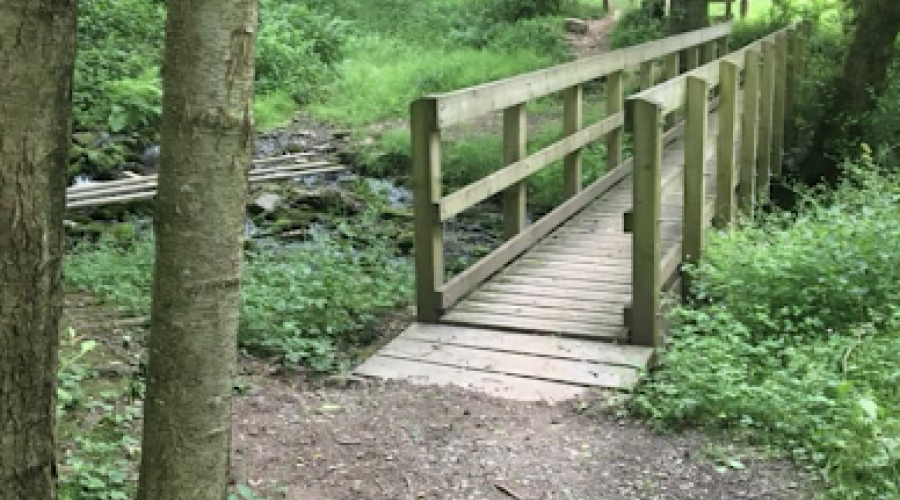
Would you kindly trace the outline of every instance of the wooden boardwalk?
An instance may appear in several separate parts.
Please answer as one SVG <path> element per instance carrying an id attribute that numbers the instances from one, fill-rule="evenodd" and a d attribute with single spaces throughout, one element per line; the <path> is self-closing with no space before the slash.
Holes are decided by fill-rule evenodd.
<path id="1" fill-rule="evenodd" d="M 357 375 L 440 385 L 451 384 L 511 399 L 560 401 L 576 397 L 591 389 L 630 390 L 651 363 L 656 349 L 665 346 L 660 294 L 681 285 L 680 263 L 701 260 L 705 228 L 714 221 L 721 228 L 768 196 L 770 177 L 780 174 L 786 123 L 793 107 L 802 51 L 801 25 L 791 26 L 730 54 L 724 41 L 731 27 L 725 24 L 459 92 L 424 98 L 413 104 L 412 122 L 416 215 L 417 322 L 354 370 Z M 440 129 L 481 115 L 503 111 L 504 168 L 451 194 L 444 194 L 440 181 Z M 492 196 L 502 194 L 505 243 L 467 270 L 445 282 L 443 262 L 443 223 Z M 524 103 L 561 90 L 564 95 L 564 137 L 558 142 L 528 156 Z M 522 180 L 557 160 L 563 160 L 566 201 L 537 221 L 526 226 L 526 190 Z M 581 187 L 581 149 L 597 140 L 607 140 L 607 164 L 617 166 L 589 186 Z M 582 116 L 583 84 L 605 77 L 608 116 L 586 127 Z M 627 67 L 637 65 L 641 90 L 628 99 L 633 104 L 626 112 L 623 92 Z M 634 158 L 623 160 L 623 135 L 626 122 L 632 132 Z M 678 114 L 685 120 L 664 133 L 662 123 L 673 123 Z"/>

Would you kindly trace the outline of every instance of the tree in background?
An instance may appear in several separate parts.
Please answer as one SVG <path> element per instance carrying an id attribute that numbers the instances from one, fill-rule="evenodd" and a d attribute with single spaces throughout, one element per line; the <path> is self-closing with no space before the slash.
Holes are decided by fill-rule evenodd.
<path id="1" fill-rule="evenodd" d="M 253 108 L 254 52 L 257 17 L 257 0 L 168 0 L 164 67 L 161 157 L 158 198 L 155 207 L 156 252 L 147 387 L 138 498 L 142 500 L 220 500 L 225 498 L 230 460 L 231 400 L 235 372 L 247 175 L 254 135 Z"/>
<path id="2" fill-rule="evenodd" d="M 670 15 L 671 30 L 675 33 L 686 32 L 706 27 L 709 23 L 709 0 L 671 0 Z"/>
<path id="3" fill-rule="evenodd" d="M 887 86 L 888 69 L 894 58 L 896 38 L 900 29 L 900 0 L 852 0 L 851 4 L 857 7 L 855 33 L 844 63 L 843 71 L 834 85 L 834 92 L 829 100 L 822 120 L 816 127 L 810 152 L 803 165 L 803 174 L 808 182 L 828 181 L 833 182 L 840 177 L 840 163 L 842 156 L 863 142 L 867 117 L 876 107 Z"/>
<path id="4" fill-rule="evenodd" d="M 61 267 L 65 186 L 70 136 L 76 29 L 76 0 L 0 0 L 0 500 L 43 500 L 56 498 L 55 431 L 56 378 L 61 310 Z"/>

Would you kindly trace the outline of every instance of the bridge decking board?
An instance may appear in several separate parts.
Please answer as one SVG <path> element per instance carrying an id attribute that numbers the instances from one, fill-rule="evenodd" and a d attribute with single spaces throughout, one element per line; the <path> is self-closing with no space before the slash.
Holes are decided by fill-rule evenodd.
<path id="1" fill-rule="evenodd" d="M 438 325 L 414 324 L 355 371 L 359 374 L 372 377 L 405 379 L 424 384 L 453 384 L 512 399 L 557 401 L 581 395 L 590 386 L 629 391 L 638 380 L 639 371 L 649 364 L 653 349 L 620 344 L 628 341 L 624 310 L 631 300 L 631 235 L 625 232 L 625 214 L 631 210 L 631 176 L 626 176 L 511 264 L 492 277 L 443 315 Z M 663 176 L 665 189 L 662 200 L 662 258 L 681 245 L 683 143 L 678 138 L 663 151 Z M 708 200 L 715 193 L 715 160 L 706 162 L 706 189 Z M 709 142 L 714 146 L 718 130 L 716 112 L 710 114 Z"/>

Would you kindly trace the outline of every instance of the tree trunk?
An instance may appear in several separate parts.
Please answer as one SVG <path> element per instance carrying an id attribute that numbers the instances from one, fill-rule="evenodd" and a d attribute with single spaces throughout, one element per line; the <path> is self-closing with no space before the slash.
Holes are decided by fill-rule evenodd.
<path id="1" fill-rule="evenodd" d="M 803 175 L 808 182 L 828 181 L 833 182 L 839 178 L 841 155 L 853 150 L 864 138 L 867 117 L 875 108 L 887 85 L 887 73 L 894 56 L 895 41 L 900 30 L 900 3 L 896 0 L 865 0 L 858 15 L 854 38 L 844 63 L 843 72 L 834 85 L 834 93 L 828 104 L 824 118 L 817 127 L 810 152 L 803 165 Z"/>
<path id="2" fill-rule="evenodd" d="M 71 131 L 72 87 L 75 54 L 76 0 L 0 0 L 0 500 L 44 500 L 56 498 L 55 429 L 56 382 L 61 296 L 60 284 L 66 171 Z"/>
<path id="3" fill-rule="evenodd" d="M 230 460 L 231 400 L 235 372 L 247 175 L 254 134 L 252 108 L 254 73 L 254 49 L 257 20 L 257 0 L 168 0 L 160 172 L 155 214 L 156 251 L 147 389 L 138 500 L 221 500 L 225 497 Z"/>
<path id="4" fill-rule="evenodd" d="M 671 6 L 670 23 L 672 33 L 680 33 L 700 29 L 708 26 L 709 22 L 708 9 L 709 11 L 709 4 L 708 0 L 672 0 Z"/>

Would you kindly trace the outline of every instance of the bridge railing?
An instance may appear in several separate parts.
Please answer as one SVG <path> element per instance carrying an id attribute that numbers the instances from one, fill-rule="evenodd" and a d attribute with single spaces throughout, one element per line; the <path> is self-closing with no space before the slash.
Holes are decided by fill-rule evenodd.
<path id="1" fill-rule="evenodd" d="M 445 94 L 428 96 L 414 102 L 411 107 L 411 122 L 415 211 L 415 241 L 418 320 L 435 323 L 443 311 L 451 307 L 477 286 L 529 248 L 630 172 L 632 162 L 623 160 L 623 133 L 624 113 L 623 76 L 626 69 L 638 67 L 642 88 L 653 86 L 656 62 L 663 61 L 663 78 L 670 79 L 679 76 L 683 57 L 688 68 L 696 68 L 702 62 L 714 59 L 717 49 L 724 53 L 731 24 L 723 24 L 487 84 Z M 453 193 L 444 195 L 441 179 L 441 132 L 443 128 L 495 112 L 503 112 L 503 168 Z M 443 250 L 443 223 L 486 199 L 502 193 L 505 243 L 446 284 Z M 527 150 L 526 103 L 557 92 L 563 92 L 564 138 L 530 155 Z M 530 226 L 526 227 L 527 201 L 525 179 L 561 158 L 564 163 L 564 186 L 565 202 Z M 581 151 L 589 144 L 606 139 L 609 172 L 585 189 L 581 184 Z M 583 84 L 601 78 L 606 78 L 606 117 L 585 127 L 583 121 Z"/>
<path id="2" fill-rule="evenodd" d="M 661 288 L 676 276 L 682 262 L 697 263 L 701 257 L 705 227 L 711 222 L 721 228 L 732 221 L 738 208 L 751 213 L 755 203 L 768 197 L 770 177 L 781 175 L 786 130 L 793 131 L 793 118 L 803 46 L 803 25 L 797 24 L 778 31 L 740 50 L 733 52 L 691 71 L 632 96 L 628 102 L 628 121 L 634 133 L 633 209 L 625 224 L 633 234 L 632 302 L 626 314 L 631 331 L 631 343 L 661 347 L 663 334 L 660 300 Z M 684 135 L 683 206 L 681 241 L 662 255 L 661 208 L 665 193 L 680 176 L 662 176 L 662 155 L 665 139 L 662 125 L 667 115 L 682 107 L 685 114 Z M 709 161 L 716 161 L 716 191 L 713 201 L 706 198 L 705 167 Z M 709 144 L 709 113 L 711 105 L 718 105 L 718 133 L 714 144 Z M 690 290 L 689 276 L 683 276 L 682 288 Z M 715 88 L 719 96 L 710 100 Z"/>

